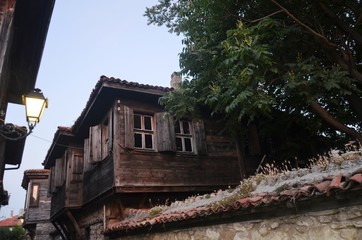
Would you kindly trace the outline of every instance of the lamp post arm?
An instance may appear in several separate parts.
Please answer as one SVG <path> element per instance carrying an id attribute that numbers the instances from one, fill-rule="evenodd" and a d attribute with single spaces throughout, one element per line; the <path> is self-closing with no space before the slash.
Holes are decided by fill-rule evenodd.
<path id="1" fill-rule="evenodd" d="M 28 136 L 32 133 L 33 128 L 29 128 L 29 129 L 28 133 L 26 130 L 24 135 L 19 134 L 21 133 L 19 132 L 22 131 L 24 132 L 22 129 L 19 129 L 20 131 L 16 131 L 16 126 L 15 126 L 12 124 L 6 124 L 2 126 L 0 126 L 0 136 L 8 140 L 15 141 L 26 138 Z M 20 136 L 14 137 L 7 136 L 12 133 L 16 133 Z"/>

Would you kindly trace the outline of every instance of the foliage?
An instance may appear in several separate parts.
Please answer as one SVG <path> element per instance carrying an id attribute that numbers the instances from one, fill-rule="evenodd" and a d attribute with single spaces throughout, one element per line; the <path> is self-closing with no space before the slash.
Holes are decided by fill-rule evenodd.
<path id="1" fill-rule="evenodd" d="M 25 233 L 24 227 L 23 229 L 22 226 L 14 226 L 12 227 L 0 227 L 0 233 L 1 239 L 8 240 L 20 240 L 24 239 Z"/>
<path id="2" fill-rule="evenodd" d="M 302 1 L 242 0 L 160 0 L 157 5 L 147 9 L 145 14 L 148 18 L 150 24 L 165 25 L 172 32 L 183 36 L 184 49 L 180 55 L 181 72 L 186 78 L 181 87 L 160 100 L 166 106 L 166 110 L 180 117 L 186 114 L 208 114 L 223 122 L 225 129 L 232 135 L 239 137 L 245 134 L 248 125 L 252 123 L 257 125 L 260 142 L 267 145 L 266 153 L 277 158 L 290 159 L 295 156 L 304 160 L 324 151 L 342 145 L 352 139 L 362 142 L 362 71 L 362 26 L 361 2 L 357 0 L 340 1 L 312 0 Z M 271 138 L 273 143 L 269 144 Z"/>
<path id="3" fill-rule="evenodd" d="M 161 213 L 163 209 L 161 208 L 163 207 L 157 206 L 155 207 L 151 209 L 150 208 L 149 215 L 151 216 L 155 216 Z"/>

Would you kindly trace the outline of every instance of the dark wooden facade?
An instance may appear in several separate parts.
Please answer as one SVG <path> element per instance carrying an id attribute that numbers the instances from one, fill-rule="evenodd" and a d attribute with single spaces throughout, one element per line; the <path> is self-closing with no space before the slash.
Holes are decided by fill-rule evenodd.
<path id="1" fill-rule="evenodd" d="M 236 149 L 233 143 L 227 138 L 220 134 L 220 130 L 212 120 L 183 118 L 179 121 L 164 113 L 163 107 L 158 104 L 159 98 L 172 89 L 132 83 L 102 76 L 92 93 L 84 110 L 71 128 L 58 128 L 44 163 L 45 168 L 51 169 L 49 190 L 52 195 L 51 219 L 66 238 L 79 238 L 84 235 L 85 228 L 82 224 L 85 212 L 100 208 L 104 209 L 104 225 L 114 218 L 121 218 L 125 208 L 149 208 L 156 204 L 164 204 L 166 200 L 180 199 L 193 194 L 207 192 L 237 185 L 241 180 Z"/>
<path id="2" fill-rule="evenodd" d="M 9 131 L 4 124 L 8 103 L 22 104 L 22 95 L 29 93 L 35 86 L 38 71 L 40 64 L 55 0 L 39 0 L 35 1 L 21 0 L 1 0 L 0 3 L 0 129 L 3 136 L 0 136 L 0 206 L 8 204 L 8 196 L 7 192 L 3 187 L 3 179 L 6 164 L 13 165 L 11 168 L 18 168 L 21 163 L 25 140 L 9 141 L 4 137 L 16 137 L 23 134 L 25 127 L 20 127 L 21 131 Z"/>
<path id="3" fill-rule="evenodd" d="M 27 235 L 34 239 L 37 232 L 37 224 L 42 224 L 46 223 L 50 224 L 50 217 L 51 199 L 48 193 L 48 179 L 50 171 L 47 169 L 34 169 L 32 170 L 25 170 L 22 182 L 22 187 L 26 190 L 26 194 L 24 214 L 24 219 L 23 226 L 27 231 Z"/>

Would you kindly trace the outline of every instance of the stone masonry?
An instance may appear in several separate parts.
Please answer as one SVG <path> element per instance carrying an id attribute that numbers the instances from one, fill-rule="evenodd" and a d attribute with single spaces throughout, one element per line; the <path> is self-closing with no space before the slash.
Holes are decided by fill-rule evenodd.
<path id="1" fill-rule="evenodd" d="M 264 219 L 216 225 L 175 230 L 167 232 L 128 236 L 119 237 L 118 240 L 169 240 L 167 239 L 180 240 L 188 239 L 197 240 L 249 240 L 253 239 L 260 240 L 266 239 L 271 240 L 288 240 L 293 239 L 304 240 L 355 240 L 362 239 L 362 206 L 351 206 L 353 207 L 336 208 L 336 209 L 305 213 L 305 214 L 286 216 L 276 218 Z"/>

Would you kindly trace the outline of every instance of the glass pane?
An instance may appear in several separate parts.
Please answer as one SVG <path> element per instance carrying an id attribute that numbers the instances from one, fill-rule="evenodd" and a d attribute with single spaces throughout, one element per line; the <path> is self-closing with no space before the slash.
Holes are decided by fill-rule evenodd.
<path id="1" fill-rule="evenodd" d="M 145 148 L 150 149 L 154 148 L 153 147 L 152 139 L 152 135 L 146 134 L 145 137 Z"/>
<path id="2" fill-rule="evenodd" d="M 139 115 L 134 115 L 134 128 L 137 129 L 141 129 L 141 116 Z"/>
<path id="3" fill-rule="evenodd" d="M 134 136 L 135 147 L 142 148 L 142 134 L 135 133 Z"/>
<path id="4" fill-rule="evenodd" d="M 189 138 L 184 138 L 185 146 L 185 151 L 189 152 L 193 152 L 192 151 L 191 139 Z"/>
<path id="5" fill-rule="evenodd" d="M 182 121 L 183 129 L 183 133 L 186 134 L 190 134 L 189 123 L 188 121 Z"/>
<path id="6" fill-rule="evenodd" d="M 37 185 L 32 185 L 32 190 L 30 198 L 30 206 L 34 206 L 38 204 L 38 198 L 39 194 L 38 196 L 39 186 Z"/>
<path id="7" fill-rule="evenodd" d="M 177 133 L 181 133 L 180 130 L 180 123 L 181 122 L 177 121 L 175 123 L 175 131 L 176 135 Z"/>
<path id="8" fill-rule="evenodd" d="M 180 138 L 176 138 L 176 147 L 177 151 L 182 151 L 182 139 Z"/>
<path id="9" fill-rule="evenodd" d="M 145 128 L 143 129 L 148 130 L 152 130 L 152 124 L 151 117 L 149 116 L 144 116 L 144 126 Z"/>

